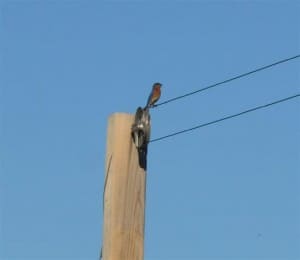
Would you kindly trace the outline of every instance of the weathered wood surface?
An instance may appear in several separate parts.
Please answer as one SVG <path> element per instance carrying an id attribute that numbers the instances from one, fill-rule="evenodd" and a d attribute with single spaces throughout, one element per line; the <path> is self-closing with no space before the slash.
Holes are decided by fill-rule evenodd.
<path id="1" fill-rule="evenodd" d="M 110 116 L 108 125 L 107 142 L 105 178 L 104 197 L 104 217 L 103 240 L 103 249 L 102 251 L 104 260 L 142 260 L 144 256 L 144 238 L 145 204 L 146 172 L 139 166 L 137 150 L 131 138 L 131 129 L 134 119 L 134 115 L 122 113 L 117 113 Z"/>

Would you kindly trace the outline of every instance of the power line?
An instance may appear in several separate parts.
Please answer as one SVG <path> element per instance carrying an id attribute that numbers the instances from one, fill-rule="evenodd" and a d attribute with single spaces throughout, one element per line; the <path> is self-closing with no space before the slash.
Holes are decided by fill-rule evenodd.
<path id="1" fill-rule="evenodd" d="M 256 69 L 239 75 L 220 82 L 213 84 L 186 94 L 172 98 L 163 102 L 157 104 L 155 107 L 163 105 L 174 101 L 180 99 L 184 98 L 188 96 L 193 95 L 197 93 L 202 92 L 206 90 L 210 89 L 237 79 L 248 76 L 255 73 L 272 67 L 298 58 L 300 57 L 300 54 L 298 55 L 281 60 L 278 61 L 274 63 L 261 67 Z"/>
<path id="2" fill-rule="evenodd" d="M 173 137 L 173 136 L 188 132 L 210 125 L 218 123 L 225 120 L 240 116 L 247 113 L 253 112 L 253 111 L 268 107 L 280 103 L 290 100 L 297 97 L 300 97 L 300 93 L 292 96 L 291 96 L 262 105 L 246 110 L 236 114 L 231 115 L 215 120 L 211 121 L 207 123 L 201 124 L 194 127 L 183 130 L 176 132 L 157 138 L 150 140 L 150 142 L 154 142 L 162 140 L 168 138 Z"/>

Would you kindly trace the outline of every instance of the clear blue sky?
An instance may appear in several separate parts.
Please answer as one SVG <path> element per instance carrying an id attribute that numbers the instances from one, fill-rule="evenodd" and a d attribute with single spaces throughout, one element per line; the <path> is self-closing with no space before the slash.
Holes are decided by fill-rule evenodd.
<path id="1" fill-rule="evenodd" d="M 271 63 L 300 53 L 300 1 L 166 1 L 2 0 L 0 33 L 1 61 L 0 81 L 1 97 L 0 253 L 1 259 L 98 259 L 102 237 L 102 200 L 107 119 L 114 112 L 134 113 L 137 106 L 145 105 L 152 83 L 158 81 L 164 84 L 162 101 Z M 203 260 L 300 259 L 300 98 L 173 138 L 150 144 L 148 157 L 145 260 Z M 152 138 L 157 137 L 215 119 L 300 92 L 300 58 L 254 75 L 152 110 Z"/>

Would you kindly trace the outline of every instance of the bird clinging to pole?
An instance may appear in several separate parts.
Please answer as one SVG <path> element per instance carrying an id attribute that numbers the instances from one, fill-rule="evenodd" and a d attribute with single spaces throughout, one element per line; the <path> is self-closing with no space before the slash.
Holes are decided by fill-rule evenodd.
<path id="1" fill-rule="evenodd" d="M 155 102 L 157 102 L 160 97 L 161 93 L 161 89 L 162 85 L 161 83 L 154 83 L 146 105 L 144 109 L 144 110 L 148 110 L 150 108 L 155 106 Z"/>

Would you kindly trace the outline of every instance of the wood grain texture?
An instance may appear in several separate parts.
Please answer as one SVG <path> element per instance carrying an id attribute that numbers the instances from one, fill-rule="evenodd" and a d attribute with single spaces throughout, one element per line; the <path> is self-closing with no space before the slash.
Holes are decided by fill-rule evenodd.
<path id="1" fill-rule="evenodd" d="M 139 167 L 137 150 L 131 138 L 131 129 L 134 119 L 134 115 L 121 113 L 117 113 L 110 116 L 108 124 L 107 143 L 105 177 L 104 206 L 103 250 L 103 260 L 142 260 L 144 256 L 144 249 L 145 195 L 146 173 L 143 169 Z"/>

